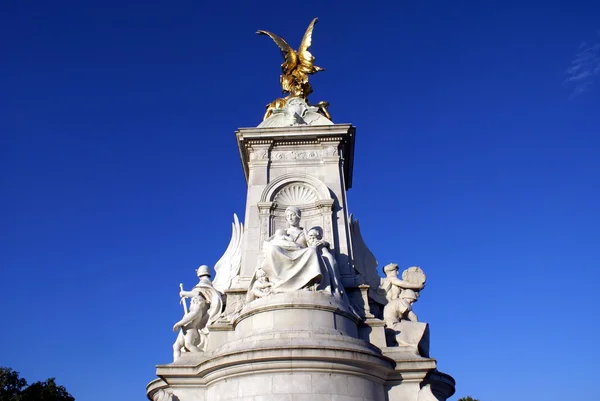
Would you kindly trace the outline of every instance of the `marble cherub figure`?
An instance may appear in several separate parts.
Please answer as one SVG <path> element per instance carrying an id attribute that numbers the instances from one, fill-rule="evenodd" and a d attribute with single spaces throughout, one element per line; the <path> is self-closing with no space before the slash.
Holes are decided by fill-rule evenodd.
<path id="1" fill-rule="evenodd" d="M 408 316 L 409 310 L 412 313 L 411 318 L 405 320 L 417 321 L 416 316 L 412 310 L 411 305 L 415 302 L 419 295 L 418 291 L 424 289 L 425 280 L 425 276 L 421 269 L 417 267 L 411 267 L 403 272 L 403 279 L 398 278 L 398 264 L 390 263 L 383 268 L 386 277 L 381 280 L 381 287 L 386 293 L 386 298 L 388 302 L 383 311 L 385 321 L 388 327 L 392 327 L 396 323 Z M 399 316 L 399 311 L 402 311 Z"/>
<path id="2" fill-rule="evenodd" d="M 255 274 L 256 279 L 253 283 L 251 291 L 252 291 L 252 295 L 256 298 L 261 298 L 270 294 L 271 294 L 271 284 L 267 276 L 265 271 L 259 267 Z"/>
<path id="3" fill-rule="evenodd" d="M 322 232 L 320 227 L 312 227 L 306 235 L 306 240 L 308 245 L 316 248 L 320 251 L 323 262 L 323 269 L 322 273 L 323 279 L 321 286 L 321 289 L 326 291 L 337 297 L 342 297 L 344 293 L 344 289 L 339 274 L 337 262 L 330 250 L 330 245 L 327 241 L 323 240 Z"/>
<path id="4" fill-rule="evenodd" d="M 270 239 L 270 243 L 274 245 L 282 247 L 288 250 L 300 249 L 301 247 L 294 240 L 291 236 L 286 233 L 286 230 L 282 229 L 277 229 L 274 234 Z"/>
<path id="5" fill-rule="evenodd" d="M 419 268 L 408 268 L 403 275 L 408 274 L 407 272 L 417 271 L 413 269 L 418 269 L 422 276 L 415 280 L 407 280 L 398 278 L 398 265 L 394 263 L 391 263 L 382 268 L 386 276 L 381 281 L 381 288 L 385 291 L 387 300 L 390 301 L 399 297 L 403 289 L 409 289 L 417 291 L 424 289 L 425 280 L 424 275 Z M 410 274 L 414 276 L 414 273 Z"/>
<path id="6" fill-rule="evenodd" d="M 389 328 L 393 328 L 395 324 L 402 320 L 406 320 L 414 322 L 418 322 L 418 318 L 411 307 L 417 300 L 417 294 L 412 289 L 404 289 L 398 298 L 387 305 L 384 309 L 384 320 Z"/>

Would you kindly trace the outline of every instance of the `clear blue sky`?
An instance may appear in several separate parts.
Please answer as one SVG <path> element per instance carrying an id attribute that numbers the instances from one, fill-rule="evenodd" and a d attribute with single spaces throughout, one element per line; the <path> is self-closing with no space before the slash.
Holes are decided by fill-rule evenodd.
<path id="1" fill-rule="evenodd" d="M 597 1 L 464 1 L 333 2 L 67 1 L 8 1 L 0 6 L 0 229 L 1 304 L 0 364 L 14 368 L 30 381 L 54 376 L 80 401 L 145 400 L 145 385 L 154 378 L 154 365 L 171 361 L 172 325 L 182 314 L 177 284 L 193 285 L 198 264 L 215 264 L 228 243 L 233 212 L 243 217 L 246 188 L 233 132 L 238 128 L 258 125 L 266 104 L 279 96 L 279 51 L 268 38 L 255 35 L 256 29 L 272 30 L 297 45 L 309 21 L 318 15 L 312 51 L 326 71 L 314 77 L 312 101 L 329 100 L 334 121 L 358 126 L 353 188 L 349 192 L 350 211 L 360 219 L 364 237 L 382 265 L 394 261 L 404 267 L 419 265 L 428 273 L 428 285 L 414 310 L 431 325 L 432 355 L 438 359 L 440 370 L 455 376 L 458 396 L 472 395 L 484 401 L 592 399 L 597 393 L 600 283 L 600 6 Z"/>

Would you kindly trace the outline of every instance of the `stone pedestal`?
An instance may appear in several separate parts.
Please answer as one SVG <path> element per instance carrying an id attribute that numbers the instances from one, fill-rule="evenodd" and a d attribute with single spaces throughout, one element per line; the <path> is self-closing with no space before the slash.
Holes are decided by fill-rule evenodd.
<path id="1" fill-rule="evenodd" d="M 352 182 L 355 128 L 348 124 L 273 126 L 286 119 L 276 115 L 267 127 L 240 129 L 236 133 L 243 169 L 248 185 L 239 274 L 222 290 L 226 305 L 220 317 L 208 325 L 208 340 L 204 352 L 186 352 L 175 362 L 157 366 L 157 378 L 147 386 L 150 400 L 209 401 L 234 400 L 257 401 L 266 400 L 289 401 L 425 401 L 444 400 L 454 393 L 454 382 L 451 377 L 437 371 L 435 360 L 419 354 L 416 348 L 394 344 L 389 340 L 381 313 L 386 298 L 379 293 L 375 260 L 360 237 L 358 226 L 349 220 L 346 193 Z M 279 229 L 286 228 L 285 211 L 291 205 L 301 210 L 301 225 L 307 229 L 314 226 L 320 227 L 343 286 L 343 293 L 337 295 L 309 288 L 290 292 L 274 293 L 251 301 L 246 292 L 264 258 L 264 243 Z"/>
<path id="2" fill-rule="evenodd" d="M 286 207 L 291 205 L 300 207 L 302 211 L 302 223 L 304 227 L 319 226 L 323 228 L 324 239 L 330 243 L 336 251 L 339 269 L 343 282 L 354 286 L 350 257 L 351 250 L 346 195 L 346 191 L 351 187 L 355 128 L 348 124 L 335 125 L 256 128 L 239 129 L 236 134 L 243 168 L 248 183 L 243 252 L 239 286 L 246 288 L 253 273 L 262 258 L 262 244 L 276 229 L 285 227 L 284 214 Z"/>
<path id="3" fill-rule="evenodd" d="M 148 385 L 149 394 L 154 394 L 161 389 L 168 389 L 179 401 L 264 400 L 318 400 L 329 401 L 346 400 L 350 401 L 417 400 L 428 400 L 445 399 L 453 389 L 453 381 L 447 376 L 435 377 L 435 360 L 418 356 L 406 349 L 395 347 L 378 348 L 359 336 L 360 319 L 342 302 L 322 293 L 309 291 L 299 291 L 264 297 L 247 305 L 230 325 L 216 325 L 211 328 L 209 351 L 202 353 L 187 353 L 175 363 L 157 366 L 157 374 L 160 378 Z M 445 394 L 445 398 L 423 398 L 426 392 L 421 389 L 432 385 Z"/>
<path id="4" fill-rule="evenodd" d="M 201 399 L 208 401 L 233 400 L 337 400 L 341 399 L 382 400 L 385 392 L 384 385 L 387 374 L 394 367 L 394 362 L 383 356 L 377 348 L 358 338 L 357 326 L 358 318 L 341 302 L 321 293 L 309 291 L 278 294 L 257 300 L 246 306 L 232 324 L 229 331 L 221 331 L 222 340 L 210 344 L 216 349 L 203 355 L 208 358 L 181 359 L 177 364 L 161 365 L 156 372 L 167 383 L 172 385 L 180 381 L 192 371 L 194 378 L 188 377 L 184 381 L 194 380 L 196 390 L 203 389 L 203 398 L 190 398 L 186 391 L 178 391 L 178 386 L 172 386 L 175 394 L 183 401 Z"/>

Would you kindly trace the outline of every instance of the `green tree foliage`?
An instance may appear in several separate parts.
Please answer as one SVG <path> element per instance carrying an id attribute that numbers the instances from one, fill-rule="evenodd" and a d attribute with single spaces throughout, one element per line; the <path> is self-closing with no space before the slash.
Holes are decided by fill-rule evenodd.
<path id="1" fill-rule="evenodd" d="M 466 396 L 468 397 L 463 397 L 457 400 L 458 401 L 480 401 L 477 399 L 475 399 L 470 396 Z"/>
<path id="2" fill-rule="evenodd" d="M 18 400 L 18 396 L 20 395 L 23 388 L 27 386 L 26 380 L 19 377 L 19 373 L 9 368 L 0 367 L 0 401 L 9 401 Z"/>
<path id="3" fill-rule="evenodd" d="M 71 396 L 64 387 L 56 384 L 54 378 L 50 378 L 43 382 L 35 382 L 28 386 L 26 380 L 19 377 L 19 373 L 9 368 L 0 367 L 0 401 L 75 401 L 74 397 Z"/>

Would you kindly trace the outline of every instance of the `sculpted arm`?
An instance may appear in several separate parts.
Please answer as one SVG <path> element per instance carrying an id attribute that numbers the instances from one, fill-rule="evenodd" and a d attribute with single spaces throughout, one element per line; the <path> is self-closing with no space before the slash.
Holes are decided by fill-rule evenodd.
<path id="1" fill-rule="evenodd" d="M 317 242 L 317 246 L 320 247 L 321 247 L 329 253 L 329 250 L 330 246 L 329 242 L 328 242 L 324 240 L 320 240 Z"/>
<path id="2" fill-rule="evenodd" d="M 388 280 L 390 280 L 391 284 L 406 289 L 420 290 L 425 286 L 423 285 L 408 282 L 400 279 L 396 277 L 387 277 Z"/>
<path id="3" fill-rule="evenodd" d="M 174 325 L 173 330 L 174 331 L 175 331 L 191 322 L 199 316 L 203 312 L 199 309 L 195 310 L 193 310 L 189 312 L 178 322 Z"/>
<path id="4" fill-rule="evenodd" d="M 329 253 L 330 244 L 326 241 L 321 239 L 317 239 L 315 240 L 310 242 L 310 246 L 314 247 L 318 249 L 323 249 L 323 252 L 327 252 Z"/>
<path id="5" fill-rule="evenodd" d="M 197 289 L 193 289 L 195 290 L 187 291 L 180 291 L 179 295 L 180 295 L 181 298 L 187 297 L 188 298 L 197 297 L 195 296 L 200 296 L 200 291 Z"/>
<path id="6" fill-rule="evenodd" d="M 256 298 L 260 298 L 270 294 L 272 285 L 265 276 L 261 277 L 263 278 L 260 277 L 255 281 L 253 285 L 251 290 L 252 292 Z M 265 272 L 261 270 L 262 274 L 264 275 L 264 273 Z"/>
<path id="7" fill-rule="evenodd" d="M 407 315 L 407 319 L 413 322 L 418 322 L 418 318 L 416 314 L 411 310 L 412 311 L 409 311 Z"/>
<path id="8" fill-rule="evenodd" d="M 256 298 L 260 298 L 269 295 L 269 291 L 267 290 L 271 287 L 267 286 L 254 286 L 254 288 L 252 290 L 253 293 Z"/>

